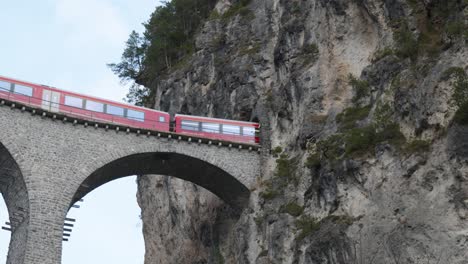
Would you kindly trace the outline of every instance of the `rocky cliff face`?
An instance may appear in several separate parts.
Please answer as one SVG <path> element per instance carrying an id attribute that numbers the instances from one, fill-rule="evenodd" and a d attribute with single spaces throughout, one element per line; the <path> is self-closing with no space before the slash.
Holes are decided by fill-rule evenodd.
<path id="1" fill-rule="evenodd" d="M 239 216 L 215 196 L 191 184 L 164 177 L 140 176 L 138 198 L 142 211 L 146 249 L 145 263 L 437 263 L 468 263 L 468 119 L 467 65 L 467 1 L 407 0 L 269 0 L 236 1 L 221 0 L 196 37 L 196 51 L 190 59 L 179 64 L 177 69 L 154 85 L 157 89 L 155 107 L 169 112 L 258 121 L 262 123 L 264 148 L 271 149 L 271 155 L 265 157 L 262 178 L 252 192 L 249 206 Z"/>

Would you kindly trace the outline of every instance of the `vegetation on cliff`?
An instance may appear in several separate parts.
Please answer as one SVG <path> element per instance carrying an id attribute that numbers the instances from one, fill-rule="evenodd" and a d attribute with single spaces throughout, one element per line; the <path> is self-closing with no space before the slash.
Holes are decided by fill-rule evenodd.
<path id="1" fill-rule="evenodd" d="M 163 5 L 156 7 L 148 22 L 144 23 L 145 31 L 142 35 L 134 31 L 130 35 L 126 43 L 126 47 L 122 55 L 121 62 L 117 63 L 112 63 L 108 65 L 117 76 L 123 81 L 129 81 L 134 83 L 127 96 L 127 101 L 140 105 L 148 104 L 151 97 L 152 90 L 145 87 L 150 87 L 153 82 L 170 71 L 182 60 L 193 53 L 194 49 L 194 36 L 201 23 L 209 16 L 217 1 L 215 0 L 201 0 L 197 1 L 185 0 L 173 0 L 164 3 Z M 146 86 L 142 89 L 139 85 Z"/>

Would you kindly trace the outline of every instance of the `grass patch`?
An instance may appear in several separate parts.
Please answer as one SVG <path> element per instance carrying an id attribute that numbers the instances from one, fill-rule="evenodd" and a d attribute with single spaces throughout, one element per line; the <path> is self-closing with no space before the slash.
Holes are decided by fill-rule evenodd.
<path id="1" fill-rule="evenodd" d="M 421 153 L 429 151 L 431 143 L 429 141 L 421 140 L 414 140 L 410 142 L 409 142 L 404 146 L 403 151 L 407 154 L 417 153 Z"/>
<path id="2" fill-rule="evenodd" d="M 282 206 L 281 207 L 279 211 L 281 213 L 287 213 L 292 216 L 296 217 L 300 216 L 303 212 L 304 211 L 304 207 L 301 206 L 294 202 L 291 202 L 287 204 Z"/>

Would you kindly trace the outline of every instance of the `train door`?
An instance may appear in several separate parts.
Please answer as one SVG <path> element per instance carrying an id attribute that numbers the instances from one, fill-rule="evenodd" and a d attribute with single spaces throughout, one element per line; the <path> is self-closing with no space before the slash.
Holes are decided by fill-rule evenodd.
<path id="1" fill-rule="evenodd" d="M 58 112 L 59 110 L 60 96 L 60 94 L 61 93 L 44 89 L 43 88 L 42 104 L 42 108 L 48 111 L 54 112 Z"/>

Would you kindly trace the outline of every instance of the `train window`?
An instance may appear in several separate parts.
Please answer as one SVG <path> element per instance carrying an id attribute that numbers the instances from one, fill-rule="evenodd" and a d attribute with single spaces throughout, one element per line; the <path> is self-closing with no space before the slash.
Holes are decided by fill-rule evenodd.
<path id="1" fill-rule="evenodd" d="M 9 82 L 3 81 L 0 80 L 0 91 L 10 91 L 11 89 L 11 84 Z"/>
<path id="2" fill-rule="evenodd" d="M 243 135 L 246 136 L 255 136 L 255 128 L 253 127 L 243 127 Z"/>
<path id="3" fill-rule="evenodd" d="M 64 104 L 67 106 L 75 107 L 80 108 L 84 107 L 83 106 L 83 99 L 75 97 L 69 96 L 66 95 Z"/>
<path id="4" fill-rule="evenodd" d="M 33 88 L 31 87 L 20 85 L 15 85 L 14 88 L 14 93 L 29 96 L 31 97 L 33 94 Z"/>
<path id="5" fill-rule="evenodd" d="M 240 135 L 240 126 L 229 125 L 223 124 L 223 134 L 236 135 Z"/>
<path id="6" fill-rule="evenodd" d="M 133 110 L 129 109 L 127 111 L 127 118 L 134 120 L 141 121 L 142 123 L 145 119 L 145 113 L 143 112 Z"/>
<path id="7" fill-rule="evenodd" d="M 86 107 L 85 105 L 86 110 L 89 110 L 99 112 L 103 112 L 104 110 L 104 104 L 102 103 L 97 102 L 89 100 L 86 100 Z"/>
<path id="8" fill-rule="evenodd" d="M 159 122 L 163 122 L 164 124 L 165 120 L 165 117 L 163 116 L 159 116 Z"/>
<path id="9" fill-rule="evenodd" d="M 219 133 L 220 127 L 220 125 L 215 123 L 202 123 L 202 130 L 203 132 L 214 133 Z"/>
<path id="10" fill-rule="evenodd" d="M 111 105 L 107 105 L 106 113 L 113 115 L 122 116 L 124 116 L 124 108 Z"/>
<path id="11" fill-rule="evenodd" d="M 182 120 L 181 125 L 182 125 L 182 129 L 184 130 L 199 131 L 199 122 L 193 121 Z"/>

